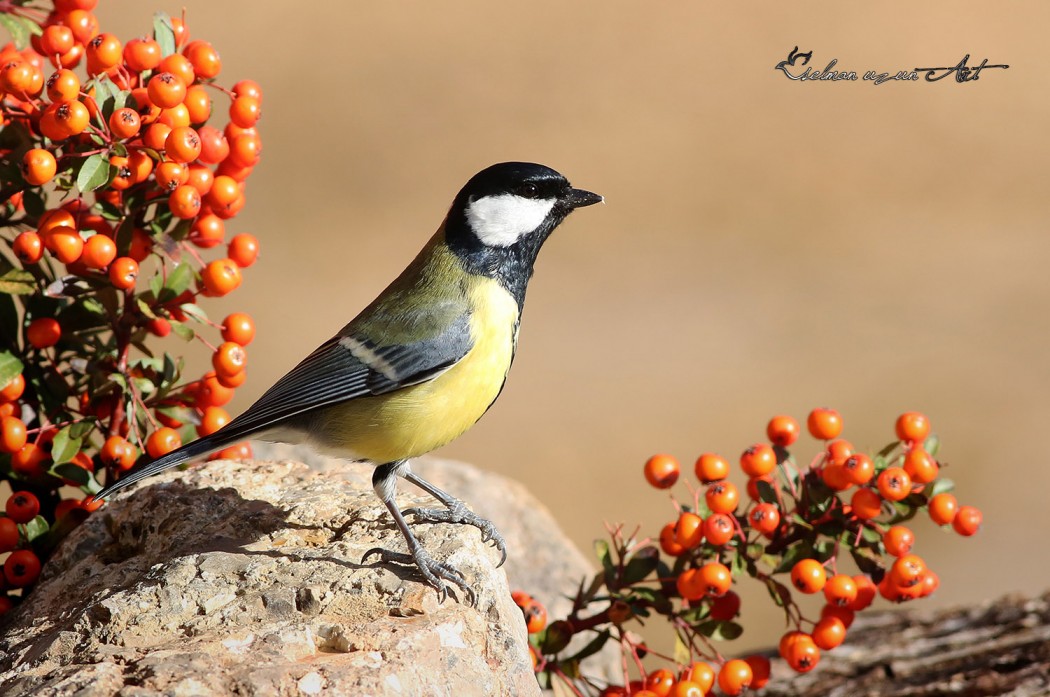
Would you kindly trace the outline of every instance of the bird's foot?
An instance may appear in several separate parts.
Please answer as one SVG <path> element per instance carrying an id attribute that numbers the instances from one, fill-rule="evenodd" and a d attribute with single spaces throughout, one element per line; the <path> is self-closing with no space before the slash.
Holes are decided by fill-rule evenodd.
<path id="1" fill-rule="evenodd" d="M 448 587 L 443 581 L 450 582 L 462 590 L 468 598 L 471 606 L 476 606 L 476 595 L 463 576 L 458 570 L 431 557 L 421 545 L 417 544 L 409 553 L 396 552 L 377 547 L 366 552 L 361 559 L 363 564 L 371 555 L 379 555 L 381 562 L 392 562 L 408 566 L 415 565 L 429 585 L 435 589 L 438 595 L 439 602 L 443 602 L 448 594 Z"/>
<path id="2" fill-rule="evenodd" d="M 507 557 L 506 544 L 504 539 L 492 522 L 473 513 L 461 502 L 456 499 L 444 509 L 412 508 L 402 511 L 403 515 L 413 515 L 418 522 L 461 524 L 469 525 L 478 528 L 481 533 L 483 542 L 492 542 L 501 555 L 501 559 L 497 567 L 505 562 Z"/>

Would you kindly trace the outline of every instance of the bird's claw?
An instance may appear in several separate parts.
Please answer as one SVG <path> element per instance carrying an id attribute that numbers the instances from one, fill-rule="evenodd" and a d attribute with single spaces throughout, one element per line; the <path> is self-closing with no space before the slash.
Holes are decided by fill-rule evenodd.
<path id="1" fill-rule="evenodd" d="M 507 558 L 506 544 L 504 539 L 492 522 L 475 514 L 457 501 L 445 509 L 409 508 L 402 511 L 403 516 L 412 515 L 420 522 L 459 524 L 469 525 L 479 529 L 482 541 L 486 543 L 491 541 L 501 554 L 501 559 L 497 567 L 502 566 Z"/>
<path id="2" fill-rule="evenodd" d="M 408 566 L 415 565 L 428 584 L 432 586 L 437 593 L 439 602 L 444 602 L 448 594 L 448 586 L 442 581 L 449 581 L 463 591 L 472 607 L 476 605 L 476 595 L 460 572 L 454 568 L 432 558 L 420 544 L 410 553 L 396 552 L 377 547 L 369 550 L 362 556 L 362 564 L 373 554 L 379 555 L 381 562 L 392 562 Z"/>

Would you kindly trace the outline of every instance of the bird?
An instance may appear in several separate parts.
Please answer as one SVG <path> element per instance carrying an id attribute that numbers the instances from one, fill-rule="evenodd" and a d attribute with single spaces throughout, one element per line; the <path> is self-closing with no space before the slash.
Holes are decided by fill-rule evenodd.
<path id="1" fill-rule="evenodd" d="M 430 556 L 406 521 L 472 525 L 501 552 L 500 566 L 507 558 L 505 541 L 491 522 L 471 512 L 463 502 L 420 477 L 411 470 L 410 461 L 451 442 L 472 427 L 492 405 L 502 391 L 515 354 L 526 292 L 541 246 L 572 211 L 604 201 L 601 195 L 573 187 L 563 175 L 547 166 L 525 162 L 503 162 L 475 173 L 456 195 L 442 223 L 412 262 L 360 314 L 283 376 L 250 407 L 219 430 L 154 459 L 141 461 L 95 497 L 103 500 L 134 483 L 246 439 L 305 444 L 322 453 L 375 464 L 371 484 L 406 541 L 407 554 L 377 547 L 366 552 L 361 563 L 375 555 L 382 562 L 416 567 L 443 603 L 453 584 L 474 602 L 476 595 L 459 570 Z M 411 482 L 438 501 L 444 508 L 410 508 L 401 512 L 394 501 L 399 477 Z"/>

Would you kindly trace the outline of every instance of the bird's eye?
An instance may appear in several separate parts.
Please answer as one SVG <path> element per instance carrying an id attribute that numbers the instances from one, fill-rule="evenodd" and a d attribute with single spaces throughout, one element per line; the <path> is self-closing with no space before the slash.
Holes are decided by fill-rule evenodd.
<path id="1" fill-rule="evenodd" d="M 531 183 L 527 183 L 520 186 L 518 192 L 522 197 L 529 198 L 537 198 L 539 194 L 537 186 Z"/>

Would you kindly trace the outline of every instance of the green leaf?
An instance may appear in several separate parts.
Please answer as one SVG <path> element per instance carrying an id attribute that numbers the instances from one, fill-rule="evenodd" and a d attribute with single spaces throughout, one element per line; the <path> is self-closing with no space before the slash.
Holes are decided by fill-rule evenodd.
<path id="1" fill-rule="evenodd" d="M 23 191 L 23 205 L 28 216 L 38 220 L 46 210 L 46 203 L 39 190 L 35 188 L 28 188 Z"/>
<path id="2" fill-rule="evenodd" d="M 953 480 L 945 478 L 940 478 L 931 483 L 927 488 L 925 495 L 930 498 L 938 494 L 952 491 L 955 486 Z"/>
<path id="3" fill-rule="evenodd" d="M 171 19 L 167 13 L 161 12 L 157 12 L 154 16 L 154 38 L 160 46 L 162 58 L 174 54 L 176 50 L 174 29 Z"/>
<path id="4" fill-rule="evenodd" d="M 766 481 L 759 478 L 756 482 L 756 486 L 761 502 L 777 504 L 778 502 L 776 491 L 773 485 Z"/>
<path id="5" fill-rule="evenodd" d="M 935 434 L 931 433 L 924 442 L 924 448 L 931 456 L 936 457 L 938 450 L 939 452 L 940 442 L 938 436 Z"/>
<path id="6" fill-rule="evenodd" d="M 596 540 L 594 543 L 594 549 L 597 557 L 603 568 L 607 573 L 613 571 L 613 566 L 610 553 L 609 543 L 604 540 Z"/>
<path id="7" fill-rule="evenodd" d="M 675 662 L 681 665 L 689 665 L 692 661 L 692 653 L 688 645 L 683 640 L 679 632 L 676 631 L 673 654 Z"/>
<path id="8" fill-rule="evenodd" d="M 51 468 L 51 472 L 57 476 L 75 482 L 77 486 L 84 486 L 91 478 L 91 474 L 85 469 L 71 462 L 56 465 Z"/>
<path id="9" fill-rule="evenodd" d="M 622 579 L 623 585 L 631 585 L 645 578 L 655 570 L 659 562 L 659 550 L 653 546 L 647 546 L 638 550 L 630 559 L 626 565 Z"/>
<path id="10" fill-rule="evenodd" d="M 37 292 L 37 288 L 33 276 L 30 272 L 13 268 L 0 275 L 0 293 L 11 295 L 29 295 Z"/>
<path id="11" fill-rule="evenodd" d="M 201 323 L 206 323 L 207 319 L 206 313 L 198 305 L 191 303 L 186 303 L 179 306 L 181 311 L 190 318 Z"/>
<path id="12" fill-rule="evenodd" d="M 37 515 L 34 519 L 25 524 L 25 531 L 28 541 L 32 542 L 48 532 L 49 528 L 47 520 L 41 515 Z"/>
<path id="13" fill-rule="evenodd" d="M 25 48 L 29 45 L 29 39 L 32 34 L 40 34 L 42 30 L 36 23 L 26 18 L 5 12 L 0 14 L 0 26 L 7 30 L 17 49 L 21 50 Z"/>
<path id="14" fill-rule="evenodd" d="M 725 641 L 731 641 L 740 637 L 743 632 L 743 628 L 740 624 L 729 621 L 710 620 L 696 627 L 698 632 L 714 640 Z"/>
<path id="15" fill-rule="evenodd" d="M 813 558 L 815 555 L 812 544 L 808 541 L 803 541 L 788 548 L 775 572 L 780 573 L 788 571 L 799 561 L 806 558 Z"/>
<path id="16" fill-rule="evenodd" d="M 183 323 L 172 320 L 170 323 L 172 330 L 178 337 L 186 341 L 191 341 L 195 336 L 195 331 L 190 327 Z"/>
<path id="17" fill-rule="evenodd" d="M 56 465 L 70 461 L 75 456 L 80 452 L 83 442 L 81 438 L 71 438 L 70 427 L 66 427 L 59 430 L 53 439 L 51 457 Z"/>
<path id="18" fill-rule="evenodd" d="M 142 396 L 152 395 L 156 389 L 156 387 L 150 379 L 146 378 L 136 378 L 132 377 L 132 383 Z"/>
<path id="19" fill-rule="evenodd" d="M 881 558 L 874 552 L 865 548 L 852 548 L 850 552 L 858 568 L 861 572 L 871 576 L 875 583 L 880 582 L 886 572 L 881 562 Z"/>
<path id="20" fill-rule="evenodd" d="M 189 288 L 190 284 L 195 280 L 196 274 L 191 263 L 179 263 L 171 270 L 164 285 L 164 289 L 171 293 L 171 297 L 176 297 Z"/>
<path id="21" fill-rule="evenodd" d="M 10 351 L 0 351 L 0 387 L 4 387 L 24 371 L 24 364 L 15 354 Z"/>
<path id="22" fill-rule="evenodd" d="M 596 637 L 576 653 L 572 656 L 570 660 L 581 661 L 601 651 L 605 644 L 611 638 L 610 631 L 606 630 L 598 633 Z"/>
<path id="23" fill-rule="evenodd" d="M 107 184 L 110 179 L 112 167 L 104 154 L 97 153 L 85 159 L 81 166 L 76 178 L 76 187 L 83 193 L 96 190 Z"/>

